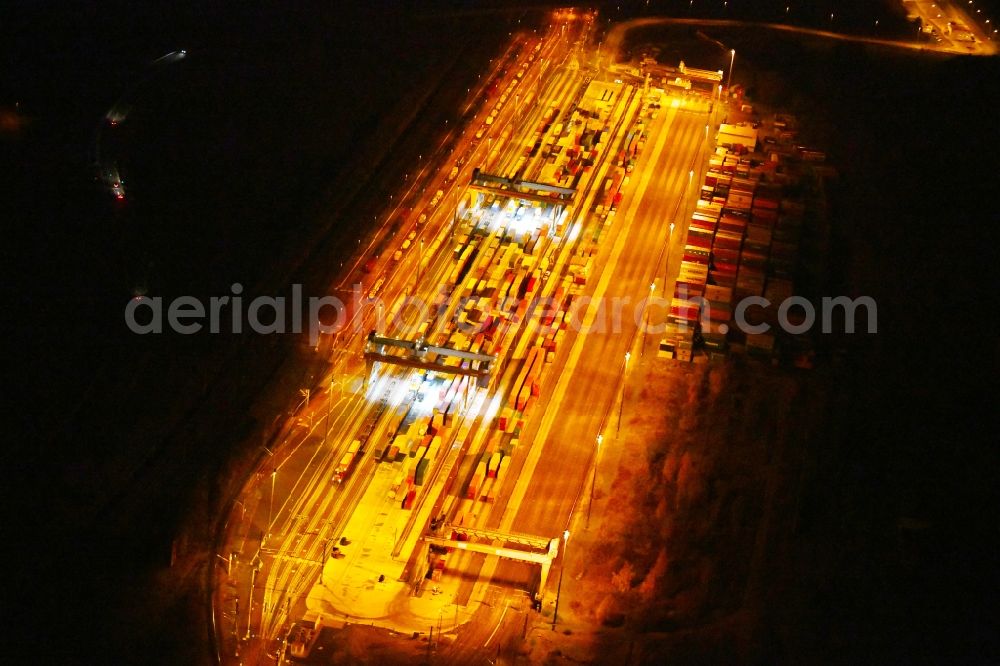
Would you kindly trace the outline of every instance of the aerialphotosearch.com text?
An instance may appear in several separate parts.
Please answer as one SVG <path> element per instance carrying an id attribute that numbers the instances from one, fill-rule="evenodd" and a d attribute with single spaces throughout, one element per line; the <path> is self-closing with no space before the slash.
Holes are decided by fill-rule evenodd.
<path id="1" fill-rule="evenodd" d="M 183 335 L 251 332 L 262 335 L 308 332 L 310 344 L 316 345 L 322 335 L 350 331 L 366 333 L 371 330 L 390 331 L 404 321 L 443 321 L 450 311 L 454 328 L 469 336 L 494 330 L 504 320 L 538 319 L 545 326 L 557 320 L 580 333 L 619 334 L 627 321 L 650 334 L 664 333 L 668 320 L 678 325 L 692 325 L 696 319 L 703 329 L 727 332 L 729 325 L 709 320 L 710 304 L 698 295 L 676 300 L 659 297 L 601 296 L 574 295 L 571 299 L 529 294 L 499 299 L 484 313 L 476 307 L 481 297 L 469 296 L 459 299 L 455 307 L 447 289 L 431 300 L 408 294 L 388 303 L 364 290 L 361 284 L 355 284 L 347 301 L 335 295 L 303 297 L 302 284 L 293 284 L 291 296 L 257 296 L 251 299 L 244 298 L 242 284 L 234 283 L 228 295 L 214 296 L 206 301 L 189 295 L 166 300 L 159 296 L 139 296 L 129 300 L 123 313 L 128 330 L 140 335 L 161 334 L 168 331 Z M 760 334 L 772 330 L 772 322 L 782 331 L 796 336 L 818 328 L 823 333 L 877 333 L 877 304 L 871 297 L 821 297 L 818 305 L 802 296 L 792 296 L 776 304 L 761 296 L 749 296 L 732 303 L 732 325 L 745 334 Z"/>

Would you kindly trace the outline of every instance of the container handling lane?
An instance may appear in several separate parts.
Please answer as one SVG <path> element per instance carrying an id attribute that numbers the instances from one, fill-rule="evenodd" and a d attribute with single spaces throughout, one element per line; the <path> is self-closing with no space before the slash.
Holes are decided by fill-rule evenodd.
<path id="1" fill-rule="evenodd" d="M 573 78 L 577 78 L 577 85 L 582 82 L 582 78 L 578 76 L 578 73 L 574 73 Z M 564 94 L 568 94 L 570 91 L 569 87 L 564 89 Z M 432 266 L 434 266 L 436 271 L 437 267 L 440 262 L 436 261 Z M 415 323 L 415 321 L 410 321 L 408 326 L 412 327 Z M 414 507 L 414 516 L 416 516 L 416 512 L 419 507 L 420 506 Z M 431 280 L 431 282 L 437 284 L 436 280 Z M 442 276 L 439 274 L 436 275 L 438 279 Z M 433 334 L 433 330 L 428 332 Z M 449 314 L 452 312 L 449 310 Z M 405 533 L 403 536 L 405 539 Z M 447 262 L 444 263 L 447 265 Z"/>
<path id="2" fill-rule="evenodd" d="M 572 86 L 565 86 L 561 85 L 560 87 L 565 95 L 569 95 L 572 91 L 573 93 Z M 566 77 L 560 77 L 563 78 L 568 78 L 571 80 L 575 78 L 580 81 L 579 72 L 575 72 L 571 74 L 567 73 L 564 73 L 569 75 Z M 411 321 L 407 323 L 411 326 L 416 322 Z M 437 262 L 435 261 L 434 265 L 436 266 Z"/>
<path id="3" fill-rule="evenodd" d="M 602 221 L 586 212 L 592 209 L 597 195 L 604 191 L 598 188 L 605 178 L 612 163 L 611 155 L 618 155 L 613 148 L 631 126 L 639 109 L 638 91 L 626 86 L 620 90 L 606 124 L 611 128 L 610 139 L 590 177 L 585 180 L 578 196 L 578 219 L 571 225 L 580 228 L 571 233 L 577 237 L 576 243 L 563 245 L 559 250 L 559 256 L 554 263 L 552 273 L 556 277 L 546 282 L 542 289 L 542 298 L 551 298 L 560 281 L 561 269 L 567 265 L 572 251 L 588 245 L 596 229 L 603 227 Z M 458 599 L 473 598 L 472 587 L 479 580 L 482 587 L 489 579 L 493 569 L 479 570 L 486 561 L 481 555 L 463 554 L 453 568 L 461 573 L 462 581 L 459 586 Z M 495 498 L 495 510 L 488 507 L 475 507 L 475 525 L 494 529 L 500 527 L 500 517 L 514 515 L 508 508 L 508 500 L 513 484 L 509 483 L 501 486 Z M 524 457 L 515 451 L 508 473 L 511 479 L 517 479 L 519 488 L 528 483 L 529 474 L 522 473 Z M 542 407 L 525 414 L 527 424 L 521 436 L 522 441 L 531 443 L 531 452 L 539 449 L 538 439 L 531 434 L 535 420 L 534 413 L 544 413 Z M 546 371 L 550 377 L 563 375 L 563 354 L 556 354 L 550 369 Z M 525 343 L 534 340 L 538 327 L 534 326 L 522 335 Z M 493 578 L 495 583 L 509 583 L 512 579 L 502 576 Z M 568 344 L 572 344 L 573 336 L 571 331 Z M 593 289 L 584 292 L 592 297 Z M 506 530 L 511 527 L 507 521 Z M 495 566 L 495 560 L 489 566 Z"/>
<path id="4" fill-rule="evenodd" d="M 279 507 L 270 524 L 264 526 L 263 533 L 272 536 L 268 546 L 245 560 L 261 563 L 252 573 L 261 571 L 267 578 L 254 584 L 255 575 L 249 576 L 247 596 L 256 596 L 256 604 L 250 604 L 248 636 L 258 635 L 250 627 L 263 627 L 262 635 L 273 638 L 283 629 L 282 624 L 294 601 L 299 599 L 306 583 L 315 578 L 318 569 L 302 565 L 309 562 L 322 562 L 331 520 L 328 516 L 335 512 L 341 514 L 356 498 L 358 493 L 330 493 L 330 482 L 335 464 L 347 444 L 366 420 L 373 418 L 376 406 L 362 394 L 362 399 L 353 404 L 349 412 L 338 414 L 337 420 L 343 427 L 333 429 L 338 439 L 320 460 L 312 460 Z M 338 373 L 342 382 L 360 378 L 347 373 L 344 366 Z M 346 346 L 352 346 L 355 335 L 342 342 Z M 339 359 L 343 364 L 351 358 L 340 355 Z M 381 390 L 376 381 L 372 388 L 376 391 Z M 359 329 L 363 326 L 351 326 L 349 330 Z M 390 369 L 387 377 L 397 372 Z M 369 312 L 368 316 L 373 319 L 376 314 Z M 364 313 L 353 313 L 356 318 Z"/>
<path id="5" fill-rule="evenodd" d="M 257 589 L 256 615 L 252 605 L 250 611 L 251 625 L 261 626 L 263 636 L 277 639 L 292 604 L 299 598 L 305 585 L 315 578 L 315 572 L 309 563 L 322 561 L 329 536 L 349 508 L 356 500 L 361 489 L 366 485 L 363 462 L 343 493 L 330 493 L 329 480 L 347 442 L 351 440 L 365 420 L 377 418 L 372 439 L 378 441 L 389 426 L 387 418 L 375 415 L 375 408 L 369 399 L 364 399 L 353 407 L 344 421 L 346 428 L 337 433 L 340 444 L 328 448 L 320 460 L 313 459 L 304 472 L 265 529 L 270 538 L 266 548 L 258 551 L 255 561 L 267 560 L 266 582 Z M 391 274 L 382 286 L 384 296 L 406 290 L 406 280 L 394 280 Z M 439 207 L 426 226 L 440 235 L 448 225 L 439 212 L 445 207 Z M 397 370 L 379 372 L 384 381 L 391 381 Z M 356 335 L 340 341 L 343 346 L 350 347 L 358 341 Z M 377 378 L 364 398 L 371 398 L 372 391 L 382 391 Z M 355 317 L 366 316 L 373 319 L 375 314 L 352 313 Z M 247 636 L 255 634 L 248 625 Z M 252 575 L 250 595 L 254 595 Z M 350 358 L 339 355 L 340 360 L 346 361 Z M 482 151 L 473 149 L 473 156 Z M 370 446 L 368 456 L 375 450 Z M 263 568 L 259 565 L 253 573 Z"/>
<path id="6" fill-rule="evenodd" d="M 609 406 L 619 398 L 626 349 L 632 349 L 634 362 L 639 361 L 633 344 L 644 315 L 630 306 L 618 332 L 593 333 L 574 343 L 581 345 L 578 363 L 569 362 L 546 412 L 557 416 L 543 421 L 532 437 L 543 446 L 534 473 L 522 474 L 518 484 L 525 484 L 523 499 L 510 507 L 517 517 L 505 515 L 501 527 L 508 523 L 516 533 L 557 534 L 568 525 L 572 508 L 588 480 L 587 476 L 596 446 L 596 437 L 603 425 L 605 442 L 612 443 L 613 433 L 604 420 Z M 633 176 L 651 174 L 648 184 L 644 182 L 617 216 L 625 221 L 608 265 L 609 283 L 615 286 L 604 295 L 629 296 L 633 304 L 648 296 L 650 279 L 663 271 L 657 264 L 666 236 L 666 226 L 687 186 L 689 169 L 702 146 L 705 115 L 684 113 L 670 116 L 669 131 L 663 131 L 661 149 L 669 135 L 671 148 L 667 155 L 657 151 L 653 163 L 639 166 Z M 504 561 L 497 569 L 497 578 L 509 580 L 530 580 L 523 565 Z"/>

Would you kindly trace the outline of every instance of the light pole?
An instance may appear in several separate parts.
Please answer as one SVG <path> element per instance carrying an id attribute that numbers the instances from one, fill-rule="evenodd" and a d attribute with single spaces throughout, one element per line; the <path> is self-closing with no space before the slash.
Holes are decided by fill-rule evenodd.
<path id="1" fill-rule="evenodd" d="M 598 434 L 596 438 L 596 448 L 593 471 L 591 492 L 590 495 L 590 500 L 588 507 L 586 527 L 589 529 L 589 524 L 590 518 L 596 483 L 596 476 L 597 468 L 603 436 L 602 434 Z"/>
<path id="2" fill-rule="evenodd" d="M 730 54 L 731 52 L 731 62 L 728 75 L 727 82 L 726 91 L 728 96 L 730 90 L 732 73 L 734 63 L 735 55 L 735 49 L 731 49 Z"/>
<path id="3" fill-rule="evenodd" d="M 414 276 L 414 281 L 413 292 L 415 296 L 418 293 L 421 275 L 421 266 L 423 258 L 423 240 L 422 236 L 419 242 L 418 263 Z"/>
<path id="4" fill-rule="evenodd" d="M 269 500 L 269 508 L 267 525 L 266 538 L 270 538 L 271 523 L 272 519 L 273 503 L 274 491 L 276 475 L 276 469 L 273 469 L 271 475 L 271 486 Z"/>
<path id="5" fill-rule="evenodd" d="M 251 581 L 247 615 L 247 629 L 244 638 L 245 641 L 249 640 L 251 636 L 251 631 L 253 607 L 253 601 L 255 586 L 255 580 L 258 569 L 255 565 L 251 572 Z"/>
<path id="6" fill-rule="evenodd" d="M 326 436 L 324 442 L 328 441 L 331 429 L 331 414 L 333 398 L 333 388 L 336 383 L 340 389 L 339 397 L 343 397 L 343 384 L 344 378 L 341 378 L 339 381 L 334 379 L 334 375 L 332 375 L 330 382 L 330 389 L 327 406 L 327 419 Z"/>
<path id="7" fill-rule="evenodd" d="M 669 269 L 670 257 L 672 246 L 672 234 L 676 225 L 672 221 L 669 225 L 668 242 L 666 255 L 665 276 L 664 281 L 665 291 L 666 289 L 669 274 Z M 665 299 L 666 297 L 666 291 L 665 293 Z"/>
<path id="8" fill-rule="evenodd" d="M 299 392 L 304 398 L 302 402 L 300 403 L 307 412 L 309 408 L 309 402 L 311 393 L 311 389 L 300 389 Z M 312 425 L 312 415 L 310 412 L 309 417 L 309 427 L 311 431 Z M 318 343 L 316 348 L 318 351 Z"/>
<path id="9" fill-rule="evenodd" d="M 330 389 L 327 405 L 326 433 L 324 443 L 325 443 L 329 440 L 331 416 L 333 393 L 334 380 L 331 376 Z"/>
<path id="10" fill-rule="evenodd" d="M 627 370 L 629 361 L 631 356 L 630 352 L 626 351 L 624 357 L 624 364 L 622 384 L 621 399 L 619 412 L 616 431 L 616 437 L 620 434 L 620 430 L 625 394 L 625 385 L 627 378 Z"/>
<path id="11" fill-rule="evenodd" d="M 639 353 L 644 356 L 644 352 L 646 341 L 646 336 L 649 325 L 649 313 L 653 296 L 655 289 L 655 282 L 650 284 L 650 291 L 645 310 L 645 324 L 643 328 L 643 336 L 642 345 Z"/>
<path id="12" fill-rule="evenodd" d="M 682 202 L 682 212 L 686 212 L 686 200 L 690 195 L 690 191 L 693 183 L 693 179 L 694 171 L 689 169 L 689 176 L 686 188 L 685 187 L 684 199 Z"/>
<path id="13" fill-rule="evenodd" d="M 543 57 L 539 59 L 539 70 L 538 74 L 536 78 L 536 84 L 535 88 L 534 102 L 537 107 L 538 103 L 538 97 L 540 94 L 541 79 L 545 69 L 545 58 Z"/>
<path id="14" fill-rule="evenodd" d="M 560 572 L 559 580 L 557 586 L 557 596 L 554 611 L 552 626 L 553 630 L 555 630 L 557 619 L 558 609 L 561 592 L 561 584 L 564 571 L 566 567 L 566 555 L 568 539 L 570 534 L 569 530 L 565 530 L 563 536 L 564 544 L 562 556 L 563 560 Z"/>

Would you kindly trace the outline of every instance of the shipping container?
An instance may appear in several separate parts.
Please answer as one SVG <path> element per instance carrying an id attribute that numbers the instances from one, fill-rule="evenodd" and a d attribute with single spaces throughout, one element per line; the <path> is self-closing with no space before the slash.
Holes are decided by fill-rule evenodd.
<path id="1" fill-rule="evenodd" d="M 486 464 L 480 461 L 468 485 L 466 495 L 467 499 L 477 499 L 479 491 L 486 474 Z"/>
<path id="2" fill-rule="evenodd" d="M 511 458 L 510 456 L 505 454 L 501 460 L 498 468 L 495 475 L 498 480 L 498 484 L 503 479 L 505 479 L 507 473 L 506 471 L 510 464 Z"/>
<path id="3" fill-rule="evenodd" d="M 502 453 L 499 451 L 494 451 L 490 457 L 487 469 L 487 478 L 495 478 L 502 458 Z"/>
<path id="4" fill-rule="evenodd" d="M 426 457 L 417 463 L 414 476 L 414 484 L 418 486 L 424 485 L 425 477 L 430 464 L 430 462 Z"/>

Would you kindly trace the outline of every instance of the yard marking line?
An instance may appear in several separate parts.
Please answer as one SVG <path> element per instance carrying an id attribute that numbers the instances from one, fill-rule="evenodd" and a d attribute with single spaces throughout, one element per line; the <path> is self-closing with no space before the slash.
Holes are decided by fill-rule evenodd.
<path id="1" fill-rule="evenodd" d="M 508 600 L 506 605 L 496 626 L 491 634 L 484 644 L 484 647 L 487 647 L 499 629 L 502 624 L 504 618 L 509 607 L 510 602 Z"/>

